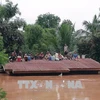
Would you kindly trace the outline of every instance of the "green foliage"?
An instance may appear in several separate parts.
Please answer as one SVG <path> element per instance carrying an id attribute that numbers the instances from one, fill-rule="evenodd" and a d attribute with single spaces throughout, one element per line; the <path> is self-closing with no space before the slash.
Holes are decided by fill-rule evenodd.
<path id="1" fill-rule="evenodd" d="M 4 50 L 3 49 L 3 37 L 0 36 L 0 51 Z"/>
<path id="2" fill-rule="evenodd" d="M 91 43 L 88 41 L 80 39 L 77 44 L 78 48 L 78 52 L 80 55 L 85 54 L 85 55 L 90 53 L 91 47 Z"/>
<path id="3" fill-rule="evenodd" d="M 47 52 L 49 49 L 49 51 L 53 51 L 53 52 L 57 50 L 58 46 L 58 41 L 59 39 L 57 37 L 57 33 L 55 28 L 44 28 L 44 29 L 39 25 L 35 24 L 37 25 L 27 25 L 25 28 L 25 37 L 26 45 L 28 46 L 27 51 L 29 47 L 30 52 L 36 53 L 39 52 L 44 51 L 42 52 Z"/>
<path id="4" fill-rule="evenodd" d="M 2 65 L 8 62 L 8 55 L 4 53 L 6 52 L 3 50 L 3 39 L 0 35 L 0 65 Z"/>
<path id="5" fill-rule="evenodd" d="M 100 16 L 96 17 L 98 16 L 95 15 L 92 22 L 84 21 L 83 24 L 85 26 L 85 30 L 81 30 L 80 34 L 81 32 L 81 34 L 84 33 L 84 36 L 80 35 L 78 38 L 78 40 L 80 40 L 77 44 L 79 53 L 83 54 L 87 54 L 87 57 L 89 57 L 100 62 L 100 51 L 99 53 L 100 49 Z M 78 32 L 79 34 L 79 31 Z"/>
<path id="6" fill-rule="evenodd" d="M 11 1 L 6 1 L 8 2 L 4 5 L 3 6 L 3 12 L 2 10 L 5 20 L 8 20 L 17 14 L 20 14 L 19 10 L 17 6 L 18 6 L 18 4 L 14 5 L 13 4 Z"/>
<path id="7" fill-rule="evenodd" d="M 45 13 L 47 14 L 39 15 L 37 21 L 35 22 L 44 28 L 57 28 L 59 24 L 60 20 L 60 18 L 59 17 L 54 15 L 55 14 Z"/>
<path id="8" fill-rule="evenodd" d="M 89 55 L 89 56 L 95 60 L 100 62 L 100 37 L 94 37 L 93 39 L 93 43 L 91 47 L 91 49 Z"/>
<path id="9" fill-rule="evenodd" d="M 4 53 L 6 52 L 2 51 L 0 53 L 0 65 L 3 65 L 7 63 L 8 61 L 8 55 Z"/>
<path id="10" fill-rule="evenodd" d="M 37 24 L 34 25 L 26 25 L 26 27 L 25 27 L 25 41 L 26 41 L 26 44 L 29 48 L 30 51 L 34 53 L 40 52 L 43 51 L 43 52 L 50 51 L 51 53 L 58 52 L 58 51 L 64 51 L 62 50 L 63 46 L 65 43 L 68 43 L 69 48 L 70 46 L 73 46 L 74 44 L 73 41 L 72 41 L 74 38 L 72 38 L 72 36 L 74 32 L 74 26 L 70 20 L 65 20 L 65 21 L 63 21 L 63 23 L 61 24 L 61 27 L 60 27 L 60 32 L 59 32 L 59 29 L 57 27 L 58 27 L 59 22 L 58 24 L 56 23 L 54 26 L 50 24 L 52 26 L 48 27 L 48 23 L 46 23 L 46 22 L 48 22 L 49 19 L 48 18 L 51 18 L 50 20 L 52 19 L 54 19 L 55 16 L 51 14 L 44 14 L 39 16 L 37 22 L 36 22 Z M 43 24 L 41 21 L 47 21 L 44 23 L 47 24 L 47 26 Z M 52 21 L 49 21 L 54 24 Z M 59 20 L 58 22 L 61 21 Z M 73 43 L 72 45 L 70 44 Z M 40 21 L 40 19 L 42 20 Z M 39 22 L 41 22 L 41 24 Z M 52 18 L 51 17 L 52 16 Z M 57 26 L 55 27 L 55 26 Z M 59 18 L 58 18 L 59 19 Z M 45 19 L 45 20 L 44 20 Z M 57 21 L 57 20 L 56 20 Z M 55 22 L 55 21 L 54 21 Z M 39 24 L 39 25 L 38 24 Z M 43 26 L 42 25 L 43 25 Z M 42 26 L 42 27 L 41 27 Z M 71 48 L 72 48 L 72 47 Z"/>
<path id="11" fill-rule="evenodd" d="M 74 26 L 70 20 L 64 20 L 61 25 L 60 28 L 60 36 L 62 48 L 63 51 L 63 47 L 66 43 L 70 48 L 71 43 L 73 38 L 72 38 L 74 31 Z"/>
<path id="12" fill-rule="evenodd" d="M 40 53 L 41 52 L 40 49 L 40 44 L 34 44 L 32 47 L 33 54 Z"/>
<path id="13" fill-rule="evenodd" d="M 7 100 L 6 97 L 7 93 L 5 91 L 4 92 L 2 88 L 0 88 L 0 100 Z"/>
<path id="14" fill-rule="evenodd" d="M 30 54 L 28 53 L 32 52 L 29 48 L 27 44 L 25 42 L 25 44 L 21 46 L 21 51 L 24 53 Z"/>
<path id="15" fill-rule="evenodd" d="M 53 28 L 47 28 L 45 29 L 44 30 L 44 34 L 43 32 L 42 37 L 41 41 L 43 41 L 41 43 L 45 44 L 47 50 L 45 51 L 49 51 L 54 52 L 58 50 L 59 46 L 59 38 L 57 32 L 57 30 Z"/>
<path id="16" fill-rule="evenodd" d="M 15 45 L 16 45 L 18 49 L 20 48 L 23 43 L 23 38 L 22 31 L 19 30 L 19 28 L 24 28 L 25 26 L 25 22 L 24 20 L 19 18 L 14 18 L 13 20 L 13 16 L 14 17 L 18 14 L 20 14 L 19 10 L 17 6 L 18 6 L 18 4 L 14 5 L 13 4 L 12 2 L 8 1 L 7 0 L 6 4 L 2 5 L 0 5 L 0 32 L 3 37 L 4 48 L 5 48 L 7 52 L 10 52 L 14 50 L 15 48 L 14 49 Z"/>
<path id="17" fill-rule="evenodd" d="M 26 35 L 25 33 L 26 37 L 25 35 L 27 43 L 29 47 L 29 49 L 32 49 L 32 46 L 35 44 L 39 43 L 40 40 L 42 36 L 43 30 L 41 26 L 37 25 L 27 25 L 25 28 Z"/>

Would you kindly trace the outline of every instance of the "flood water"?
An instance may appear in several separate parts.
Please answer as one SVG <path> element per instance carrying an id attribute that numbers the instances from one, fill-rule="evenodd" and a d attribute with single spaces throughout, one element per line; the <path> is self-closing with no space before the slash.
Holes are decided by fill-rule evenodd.
<path id="1" fill-rule="evenodd" d="M 99 74 L 93 75 L 75 75 L 57 76 L 10 76 L 6 74 L 0 74 L 0 88 L 3 88 L 7 93 L 7 99 L 10 100 L 100 100 L 100 76 Z"/>

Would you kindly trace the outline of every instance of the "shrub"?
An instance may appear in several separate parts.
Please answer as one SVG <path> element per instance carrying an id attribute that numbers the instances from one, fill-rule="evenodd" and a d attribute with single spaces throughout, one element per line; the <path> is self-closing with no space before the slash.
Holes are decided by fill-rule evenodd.
<path id="1" fill-rule="evenodd" d="M 6 94 L 7 94 L 1 87 L 0 90 L 0 100 L 8 100 L 6 98 Z"/>

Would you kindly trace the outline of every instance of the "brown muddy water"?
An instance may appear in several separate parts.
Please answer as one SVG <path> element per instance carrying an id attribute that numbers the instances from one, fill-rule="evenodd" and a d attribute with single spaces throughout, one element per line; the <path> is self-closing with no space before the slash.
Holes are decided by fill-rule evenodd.
<path id="1" fill-rule="evenodd" d="M 10 100 L 100 100 L 100 76 L 99 74 L 93 75 L 75 75 L 57 76 L 10 76 L 6 74 L 0 74 L 0 88 L 3 88 L 7 93 L 7 99 Z"/>

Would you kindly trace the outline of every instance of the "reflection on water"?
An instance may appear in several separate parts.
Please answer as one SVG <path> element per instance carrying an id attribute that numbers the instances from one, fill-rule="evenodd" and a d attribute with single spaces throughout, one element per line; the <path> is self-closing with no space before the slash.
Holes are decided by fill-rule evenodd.
<path id="1" fill-rule="evenodd" d="M 4 89 L 7 92 L 7 96 L 8 100 L 100 100 L 100 75 L 75 75 L 61 76 L 63 77 L 57 76 L 9 76 L 5 74 L 0 74 L 0 87 Z M 19 79 L 21 81 L 25 81 L 23 85 L 22 83 L 22 88 L 19 88 L 19 84 L 18 83 Z M 26 82 L 27 80 L 27 86 L 25 87 Z M 69 89 L 68 87 L 68 83 L 70 87 Z M 82 88 L 79 87 L 81 84 Z M 70 84 L 67 82 L 70 81 Z M 75 87 L 76 85 L 76 89 Z"/>

